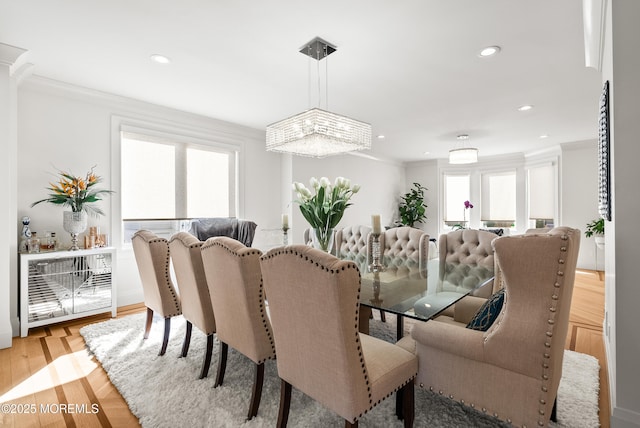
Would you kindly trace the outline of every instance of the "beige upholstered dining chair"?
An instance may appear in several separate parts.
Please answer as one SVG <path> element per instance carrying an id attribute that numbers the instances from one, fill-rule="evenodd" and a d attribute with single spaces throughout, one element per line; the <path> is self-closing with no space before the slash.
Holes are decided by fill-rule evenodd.
<path id="1" fill-rule="evenodd" d="M 440 277 L 438 283 L 439 291 L 467 291 L 477 286 L 488 279 L 494 276 L 494 253 L 491 242 L 498 237 L 495 233 L 472 229 L 462 229 L 445 234 L 439 236 L 439 259 L 440 267 L 439 271 Z M 486 287 L 478 288 L 471 293 L 471 295 L 488 298 L 492 293 L 492 282 Z"/>
<path id="2" fill-rule="evenodd" d="M 399 400 L 403 403 L 397 407 L 398 416 L 404 417 L 405 427 L 412 427 L 414 415 L 414 378 L 418 363 L 414 355 L 395 345 L 358 332 L 360 274 L 355 262 L 342 260 L 334 256 L 304 245 L 293 245 L 272 249 L 261 258 L 261 264 L 265 289 L 268 299 L 275 341 L 278 373 L 281 380 L 281 398 L 277 427 L 283 427 L 287 425 L 292 386 L 324 405 L 345 419 L 346 426 L 357 426 L 358 419 L 395 391 L 400 391 Z"/>
<path id="3" fill-rule="evenodd" d="M 218 358 L 218 370 L 214 388 L 223 383 L 229 346 L 246 356 L 256 364 L 254 384 L 248 415 L 248 419 L 255 417 L 259 408 L 264 375 L 264 364 L 266 360 L 275 358 L 275 348 L 269 319 L 265 305 L 265 295 L 263 289 L 259 258 L 263 254 L 258 249 L 246 247 L 238 241 L 227 237 L 214 237 L 207 240 L 201 248 L 203 263 L 216 320 L 216 334 L 220 344 L 220 354 Z"/>
<path id="4" fill-rule="evenodd" d="M 145 306 L 147 307 L 147 315 L 145 327 L 144 339 L 148 338 L 153 319 L 154 312 L 163 317 L 165 321 L 163 341 L 159 355 L 164 355 L 168 344 L 171 322 L 171 317 L 182 314 L 180 298 L 172 282 L 170 274 L 170 255 L 168 241 L 147 230 L 139 230 L 132 236 L 132 245 L 143 288 Z"/>
<path id="5" fill-rule="evenodd" d="M 501 237 L 494 240 L 493 245 L 505 290 L 505 300 L 499 315 L 486 332 L 440 322 L 416 323 L 410 337 L 403 338 L 399 343 L 407 349 L 414 349 L 420 359 L 417 381 L 419 385 L 508 422 L 516 426 L 547 426 L 553 409 L 562 372 L 562 367 L 580 238 L 580 230 L 559 226 L 544 234 L 537 234 Z"/>
<path id="6" fill-rule="evenodd" d="M 420 272 L 425 272 L 429 258 L 429 235 L 420 229 L 405 226 L 388 229 L 382 232 L 380 238 L 381 258 L 387 269 L 404 270 Z M 369 234 L 368 245 L 368 251 L 370 260 L 372 256 L 372 238 Z"/>
<path id="7" fill-rule="evenodd" d="M 372 229 L 371 227 L 362 225 L 356 225 L 354 226 L 348 226 L 341 229 L 336 232 L 335 242 L 336 244 L 336 256 L 341 259 L 356 261 L 360 269 L 367 264 L 368 236 Z"/>
<path id="8" fill-rule="evenodd" d="M 200 375 L 200 380 L 208 375 L 212 352 L 216 327 L 211 300 L 203 266 L 201 251 L 202 242 L 188 232 L 179 232 L 172 236 L 169 242 L 169 248 L 178 287 L 180 291 L 183 315 L 186 321 L 186 332 L 180 357 L 186 357 L 189 349 L 193 324 L 207 336 L 207 344 L 203 364 Z"/>

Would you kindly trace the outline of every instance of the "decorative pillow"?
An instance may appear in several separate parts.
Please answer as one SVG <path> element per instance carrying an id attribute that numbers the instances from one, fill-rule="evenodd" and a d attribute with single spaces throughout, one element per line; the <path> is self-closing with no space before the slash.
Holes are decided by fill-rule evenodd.
<path id="1" fill-rule="evenodd" d="M 503 288 L 498 291 L 488 298 L 486 302 L 482 305 L 469 323 L 466 328 L 482 331 L 487 331 L 496 319 L 502 308 L 504 300 L 505 289 Z"/>

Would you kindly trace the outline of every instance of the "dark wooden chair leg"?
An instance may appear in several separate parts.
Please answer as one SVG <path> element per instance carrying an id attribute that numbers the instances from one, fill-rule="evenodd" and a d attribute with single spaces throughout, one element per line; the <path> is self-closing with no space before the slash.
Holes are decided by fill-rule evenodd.
<path id="1" fill-rule="evenodd" d="M 260 405 L 262 389 L 264 377 L 264 371 L 265 367 L 264 363 L 256 364 L 254 384 L 252 394 L 248 416 L 247 420 L 249 420 L 256 416 Z"/>
<path id="2" fill-rule="evenodd" d="M 382 322 L 386 322 L 386 316 L 384 311 L 382 310 L 380 310 L 380 314 L 381 320 Z"/>
<path id="3" fill-rule="evenodd" d="M 345 420 L 345 428 L 357 428 L 358 426 L 358 421 L 356 421 L 353 423 L 352 423 L 347 420 Z"/>
<path id="4" fill-rule="evenodd" d="M 224 375 L 226 368 L 226 364 L 228 348 L 227 344 L 223 342 L 220 342 L 220 350 L 218 358 L 218 367 L 216 379 L 214 386 L 214 388 L 222 384 L 224 379 Z"/>
<path id="5" fill-rule="evenodd" d="M 209 369 L 211 361 L 213 344 L 214 342 L 214 337 L 213 333 L 208 335 L 207 336 L 207 342 L 205 355 L 203 365 L 200 376 L 200 380 L 208 376 Z"/>
<path id="6" fill-rule="evenodd" d="M 145 330 L 143 338 L 148 339 L 153 319 L 153 310 L 149 308 L 147 308 L 147 314 L 146 319 Z"/>
<path id="7" fill-rule="evenodd" d="M 557 422 L 557 396 L 556 398 L 554 401 L 554 402 L 550 418 L 552 422 Z"/>
<path id="8" fill-rule="evenodd" d="M 279 409 L 277 424 L 277 428 L 286 428 L 288 420 L 288 416 L 290 407 L 291 396 L 292 386 L 287 382 L 281 379 L 281 393 Z"/>
<path id="9" fill-rule="evenodd" d="M 186 330 L 181 353 L 180 357 L 186 357 L 188 353 L 192 331 L 192 323 L 188 321 L 186 323 Z"/>
<path id="10" fill-rule="evenodd" d="M 166 317 L 165 319 L 164 334 L 163 341 L 159 355 L 159 356 L 163 356 L 165 354 L 167 347 L 169 338 L 171 322 L 171 317 Z"/>
<path id="11" fill-rule="evenodd" d="M 402 402 L 403 406 L 404 426 L 406 428 L 412 428 L 414 423 L 415 413 L 415 379 L 410 382 L 402 388 Z"/>

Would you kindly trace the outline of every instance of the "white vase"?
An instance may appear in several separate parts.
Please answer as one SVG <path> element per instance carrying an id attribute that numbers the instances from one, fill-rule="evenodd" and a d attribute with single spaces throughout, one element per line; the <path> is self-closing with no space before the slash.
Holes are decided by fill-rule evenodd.
<path id="1" fill-rule="evenodd" d="M 87 213 L 83 211 L 79 212 L 65 211 L 63 213 L 63 226 L 64 230 L 70 233 L 71 237 L 72 245 L 70 250 L 79 250 L 78 243 L 78 234 L 86 230 L 87 224 Z"/>
<path id="2" fill-rule="evenodd" d="M 603 249 L 605 245 L 605 237 L 602 235 L 598 235 L 594 237 L 595 243 L 598 249 Z"/>
<path id="3" fill-rule="evenodd" d="M 328 229 L 318 228 L 320 229 L 312 228 L 311 233 L 313 247 L 329 253 L 331 252 L 333 246 L 334 236 L 334 229 L 330 228 Z"/>

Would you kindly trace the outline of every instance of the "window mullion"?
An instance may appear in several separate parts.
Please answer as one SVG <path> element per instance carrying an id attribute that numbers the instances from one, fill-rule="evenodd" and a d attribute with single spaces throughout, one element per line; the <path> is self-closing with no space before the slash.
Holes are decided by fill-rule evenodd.
<path id="1" fill-rule="evenodd" d="M 187 200 L 188 196 L 187 187 L 188 186 L 187 179 L 187 163 L 186 148 L 184 144 L 175 144 L 175 172 L 176 170 L 175 179 L 175 214 L 176 218 L 187 218 Z"/>

